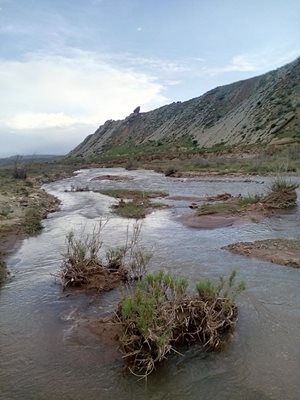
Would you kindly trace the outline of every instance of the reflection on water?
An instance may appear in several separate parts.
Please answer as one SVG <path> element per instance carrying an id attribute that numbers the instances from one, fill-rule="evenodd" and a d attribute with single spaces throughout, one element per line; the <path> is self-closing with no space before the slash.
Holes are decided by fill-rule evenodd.
<path id="1" fill-rule="evenodd" d="M 164 200 L 174 207 L 152 213 L 143 222 L 142 240 L 145 246 L 153 250 L 151 269 L 163 269 L 187 276 L 192 282 L 199 277 L 217 278 L 235 268 L 241 277 L 247 281 L 248 290 L 239 297 L 239 321 L 236 333 L 225 352 L 205 354 L 197 347 L 191 347 L 183 357 L 174 356 L 149 378 L 147 384 L 123 373 L 122 362 L 92 334 L 81 329 L 77 322 L 80 317 L 104 315 L 112 311 L 118 300 L 118 291 L 112 291 L 99 298 L 63 292 L 52 275 L 58 270 L 64 248 L 65 234 L 71 229 L 79 232 L 83 229 L 89 231 L 101 216 L 110 215 L 109 223 L 105 228 L 105 245 L 122 244 L 126 234 L 127 221 L 109 214 L 109 207 L 115 200 L 93 192 L 68 193 L 71 184 L 86 186 L 96 189 L 102 187 L 127 187 L 148 190 L 164 190 L 175 196 L 202 196 L 226 192 L 246 194 L 265 191 L 270 179 L 258 177 L 249 182 L 239 179 L 219 178 L 216 182 L 209 179 L 196 180 L 172 179 L 147 171 L 126 171 L 122 169 L 83 170 L 75 177 L 47 185 L 47 190 L 62 199 L 62 209 L 44 222 L 45 228 L 41 235 L 24 241 L 20 249 L 9 261 L 14 277 L 0 291 L 0 398 L 4 400 L 27 399 L 147 399 L 159 400 L 176 399 L 277 399 L 299 399 L 300 370 L 300 270 L 293 269 L 232 254 L 220 249 L 223 245 L 242 240 L 255 240 L 276 237 L 299 237 L 300 212 L 291 213 L 255 224 L 212 230 L 199 230 L 183 227 L 177 217 L 187 210 L 188 201 Z M 99 174 L 131 175 L 134 179 L 126 182 L 89 181 Z"/>

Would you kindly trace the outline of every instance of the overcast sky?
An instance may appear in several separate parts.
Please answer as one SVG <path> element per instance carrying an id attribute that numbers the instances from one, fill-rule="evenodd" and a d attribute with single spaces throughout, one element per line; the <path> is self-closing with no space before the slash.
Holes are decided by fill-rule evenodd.
<path id="1" fill-rule="evenodd" d="M 65 154 L 108 119 L 120 119 L 130 114 L 139 104 L 142 112 L 175 101 L 181 101 L 198 96 L 217 86 L 260 74 L 288 63 L 300 55 L 300 0 L 91 0 L 0 0 L 0 156 L 16 154 Z"/>

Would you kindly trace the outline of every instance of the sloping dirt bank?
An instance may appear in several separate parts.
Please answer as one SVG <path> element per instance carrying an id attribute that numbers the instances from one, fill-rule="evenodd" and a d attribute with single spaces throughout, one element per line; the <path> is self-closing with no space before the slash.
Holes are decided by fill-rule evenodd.
<path id="1" fill-rule="evenodd" d="M 290 240 L 292 239 L 268 239 L 266 240 L 262 240 L 251 242 L 240 242 L 228 245 L 223 248 L 232 252 L 238 254 L 250 257 L 254 257 L 263 260 L 269 261 L 276 264 L 284 265 L 296 268 L 300 268 L 300 239 Z"/>
<path id="2" fill-rule="evenodd" d="M 61 202 L 56 198 L 37 187 L 32 187 L 26 194 L 24 198 L 24 193 L 18 194 L 13 194 L 9 192 L 4 196 L 0 196 L 0 209 L 6 208 L 9 203 L 9 215 L 0 215 L 0 282 L 4 280 L 6 276 L 6 269 L 5 260 L 9 254 L 13 252 L 20 241 L 30 235 L 38 233 L 42 229 L 41 220 L 47 218 L 47 214 L 58 210 Z"/>
<path id="3" fill-rule="evenodd" d="M 0 169 L 0 282 L 4 280 L 6 276 L 6 270 L 5 261 L 8 255 L 15 250 L 17 245 L 27 236 L 39 233 L 42 229 L 41 220 L 47 218 L 48 213 L 54 212 L 58 210 L 60 205 L 60 200 L 48 193 L 40 187 L 47 181 L 57 179 L 68 176 L 74 172 L 72 172 L 57 169 L 46 174 L 40 171 L 32 173 L 32 176 L 19 179 L 13 177 L 12 169 Z"/>

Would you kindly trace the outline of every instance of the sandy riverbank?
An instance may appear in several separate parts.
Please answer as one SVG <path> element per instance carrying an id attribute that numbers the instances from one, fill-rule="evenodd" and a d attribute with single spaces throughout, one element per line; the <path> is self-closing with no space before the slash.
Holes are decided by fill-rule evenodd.
<path id="1" fill-rule="evenodd" d="M 250 257 L 254 257 L 263 260 L 282 265 L 290 266 L 291 267 L 300 268 L 300 239 L 269 239 L 265 240 L 261 240 L 252 242 L 240 242 L 228 245 L 223 248 L 234 253 Z"/>

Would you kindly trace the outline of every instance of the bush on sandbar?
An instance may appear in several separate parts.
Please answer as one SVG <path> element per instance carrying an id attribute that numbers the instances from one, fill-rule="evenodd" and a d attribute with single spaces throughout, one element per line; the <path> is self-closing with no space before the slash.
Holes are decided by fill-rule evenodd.
<path id="1" fill-rule="evenodd" d="M 149 274 L 139 281 L 132 293 L 125 294 L 119 305 L 116 321 L 122 324 L 122 333 L 120 337 L 121 349 L 128 368 L 134 374 L 141 377 L 146 377 L 154 370 L 159 363 L 165 359 L 169 353 L 174 352 L 183 345 L 187 345 L 197 342 L 201 344 L 206 348 L 213 350 L 220 350 L 226 338 L 226 334 L 234 328 L 237 320 L 237 308 L 234 302 L 236 295 L 245 289 L 245 283 L 235 283 L 236 275 L 234 270 L 227 279 L 221 277 L 218 283 L 214 283 L 209 280 L 199 281 L 196 285 L 196 294 L 190 295 L 188 291 L 188 281 L 184 278 L 178 278 L 168 273 L 160 272 Z"/>
<path id="2" fill-rule="evenodd" d="M 100 221 L 99 225 L 94 227 L 92 233 L 77 237 L 72 231 L 66 237 L 67 247 L 64 258 L 60 275 L 61 280 L 64 287 L 77 286 L 100 291 L 107 290 L 117 287 L 122 282 L 140 279 L 144 274 L 148 263 L 152 254 L 146 252 L 139 242 L 141 230 L 141 225 L 134 224 L 131 234 L 127 231 L 126 243 L 122 246 L 107 249 L 105 252 L 103 246 L 103 229 L 107 222 Z"/>

